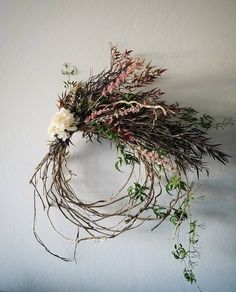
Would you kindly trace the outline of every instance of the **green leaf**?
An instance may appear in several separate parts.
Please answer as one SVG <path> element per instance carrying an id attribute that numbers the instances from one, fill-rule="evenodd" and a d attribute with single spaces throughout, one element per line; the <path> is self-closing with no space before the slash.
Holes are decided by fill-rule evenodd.
<path id="1" fill-rule="evenodd" d="M 181 245 L 183 244 L 175 244 L 174 249 L 174 251 L 172 251 L 173 256 L 177 259 L 184 260 L 182 259 L 186 258 L 187 254 L 187 252 L 183 246 Z"/>
<path id="2" fill-rule="evenodd" d="M 118 160 L 115 164 L 116 171 L 117 169 L 119 172 L 123 172 L 120 170 L 121 165 L 122 167 L 123 161 L 121 157 L 118 157 Z"/>
<path id="3" fill-rule="evenodd" d="M 135 154 L 126 149 L 125 150 L 125 145 L 121 144 L 117 144 L 117 150 L 120 155 L 118 158 L 118 160 L 115 165 L 116 169 L 120 171 L 120 167 L 124 165 L 134 165 L 136 163 L 140 164 L 138 159 L 135 155 Z"/>
<path id="4" fill-rule="evenodd" d="M 184 272 L 184 276 L 186 280 L 192 284 L 196 282 L 196 278 L 195 275 L 192 270 L 188 269 L 185 268 L 183 274 Z"/>
<path id="5" fill-rule="evenodd" d="M 162 219 L 166 217 L 168 215 L 167 212 L 167 208 L 162 206 L 156 205 L 158 206 L 153 207 L 153 209 L 152 209 L 154 213 L 158 219 Z"/>
<path id="6" fill-rule="evenodd" d="M 182 208 L 178 208 L 180 209 L 175 210 L 173 214 L 170 218 L 170 222 L 175 225 L 179 224 L 180 225 L 184 220 L 188 219 L 188 215 L 185 209 L 184 211 Z"/>
<path id="7" fill-rule="evenodd" d="M 176 175 L 172 177 L 166 185 L 166 190 L 168 194 L 173 195 L 172 192 L 172 191 L 177 189 L 181 189 L 185 191 L 187 191 L 187 184 L 183 181 L 181 181 L 181 177 Z"/>
<path id="8" fill-rule="evenodd" d="M 128 189 L 128 195 L 132 198 L 130 199 L 139 200 L 142 202 L 144 201 L 147 196 L 147 193 L 146 192 L 150 189 L 145 185 L 141 185 L 138 183 L 134 183 L 134 187 L 130 186 Z"/>

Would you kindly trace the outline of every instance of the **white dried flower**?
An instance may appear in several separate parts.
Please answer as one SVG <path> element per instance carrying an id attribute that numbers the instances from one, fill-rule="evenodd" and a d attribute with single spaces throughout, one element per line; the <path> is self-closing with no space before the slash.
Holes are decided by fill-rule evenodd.
<path id="1" fill-rule="evenodd" d="M 76 125 L 76 121 L 73 114 L 68 110 L 64 108 L 60 108 L 60 110 L 52 117 L 50 125 L 48 129 L 48 133 L 50 137 L 50 138 L 54 139 L 53 138 L 57 137 L 63 140 L 64 141 L 70 137 L 70 131 L 76 131 L 77 129 Z"/>

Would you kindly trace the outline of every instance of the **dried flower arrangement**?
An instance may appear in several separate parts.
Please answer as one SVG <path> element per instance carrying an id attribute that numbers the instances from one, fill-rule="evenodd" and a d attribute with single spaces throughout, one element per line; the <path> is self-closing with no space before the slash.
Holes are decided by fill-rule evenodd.
<path id="1" fill-rule="evenodd" d="M 50 253 L 66 261 L 70 260 L 50 251 L 37 234 L 35 222 L 36 214 L 36 198 L 39 197 L 52 226 L 59 234 L 63 236 L 55 227 L 50 216 L 51 207 L 57 207 L 66 219 L 77 228 L 78 232 L 73 241 L 75 245 L 75 258 L 77 245 L 82 241 L 113 238 L 129 230 L 133 229 L 148 220 L 157 220 L 152 229 L 156 228 L 167 219 L 174 225 L 176 242 L 172 253 L 174 257 L 184 263 L 184 277 L 191 283 L 196 283 L 196 278 L 193 269 L 199 256 L 197 228 L 201 226 L 196 219 L 192 217 L 190 209 L 191 202 L 195 197 L 193 183 L 189 182 L 188 175 L 189 171 L 195 171 L 198 178 L 200 172 L 205 171 L 208 175 L 208 168 L 203 158 L 209 156 L 224 164 L 228 162 L 228 156 L 219 149 L 217 145 L 211 143 L 211 139 L 208 135 L 207 130 L 212 127 L 223 127 L 231 123 L 231 119 L 226 119 L 221 123 L 216 123 L 212 117 L 205 114 L 201 115 L 194 109 L 190 107 L 182 107 L 177 103 L 169 104 L 163 100 L 163 92 L 158 88 L 151 89 L 147 86 L 155 82 L 166 69 L 159 69 L 142 59 L 132 57 L 130 51 L 119 52 L 116 46 L 111 46 L 111 68 L 91 77 L 86 81 L 65 81 L 66 90 L 59 99 L 59 110 L 52 119 L 49 129 L 49 134 L 52 139 L 49 146 L 49 151 L 38 166 L 30 182 L 34 188 L 34 234 L 39 243 Z M 119 171 L 125 165 L 130 166 L 130 174 L 120 191 L 106 200 L 100 200 L 88 203 L 83 202 L 73 189 L 70 183 L 73 175 L 72 171 L 68 168 L 68 161 L 72 134 L 80 130 L 88 141 L 107 139 L 117 147 L 118 159 L 114 167 Z M 187 246 L 181 243 L 179 237 L 180 227 L 186 223 L 189 228 Z M 139 175 L 134 184 L 130 185 L 131 178 L 136 171 L 137 166 L 144 169 L 145 176 Z M 69 68 L 66 63 L 63 74 L 70 76 L 75 73 L 76 67 Z M 161 203 L 161 197 L 165 197 L 165 204 Z"/>

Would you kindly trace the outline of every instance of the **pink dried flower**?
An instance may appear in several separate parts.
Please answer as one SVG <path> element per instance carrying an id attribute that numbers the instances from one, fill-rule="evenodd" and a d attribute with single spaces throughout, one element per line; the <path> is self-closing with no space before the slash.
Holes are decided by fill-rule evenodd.
<path id="1" fill-rule="evenodd" d="M 134 72 L 134 71 L 139 65 L 139 63 L 134 61 L 133 63 L 126 68 L 126 70 L 120 73 L 115 80 L 110 83 L 107 87 L 107 88 L 103 90 L 102 95 L 106 96 L 107 94 L 111 94 L 114 90 L 115 89 L 126 80 L 127 77 Z"/>
<path id="2" fill-rule="evenodd" d="M 90 121 L 95 119 L 105 113 L 111 110 L 110 108 L 103 108 L 105 109 L 101 109 L 97 111 L 93 112 L 85 119 L 85 123 L 91 122 Z"/>

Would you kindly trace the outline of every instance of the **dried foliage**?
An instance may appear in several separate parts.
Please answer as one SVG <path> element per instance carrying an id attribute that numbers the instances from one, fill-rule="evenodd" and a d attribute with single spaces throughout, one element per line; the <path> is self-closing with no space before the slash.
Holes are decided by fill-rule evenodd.
<path id="1" fill-rule="evenodd" d="M 188 171 L 196 171 L 198 177 L 201 171 L 209 172 L 204 160 L 208 155 L 224 164 L 228 162 L 228 156 L 219 149 L 217 145 L 212 142 L 206 131 L 211 127 L 224 126 L 232 122 L 228 119 L 217 125 L 212 117 L 205 114 L 201 115 L 193 108 L 181 106 L 177 103 L 169 104 L 163 98 L 163 92 L 158 88 L 151 88 L 147 85 L 154 83 L 166 70 L 159 69 L 142 59 L 131 57 L 131 51 L 119 52 L 116 46 L 111 46 L 111 69 L 90 77 L 87 82 L 66 80 L 65 84 L 66 90 L 59 99 L 59 109 L 64 109 L 73 114 L 76 130 L 63 129 L 67 135 L 63 140 L 56 135 L 50 144 L 49 151 L 38 166 L 31 180 L 35 195 L 35 219 L 36 217 L 36 195 L 40 198 L 52 226 L 56 230 L 50 215 L 51 207 L 57 207 L 67 220 L 76 227 L 78 231 L 76 237 L 72 240 L 75 244 L 75 259 L 77 245 L 82 241 L 88 240 L 113 238 L 138 226 L 148 220 L 154 220 L 153 230 L 168 218 L 174 226 L 177 241 L 172 252 L 175 258 L 185 262 L 184 276 L 190 283 L 197 282 L 193 270 L 196 260 L 199 255 L 197 247 L 198 237 L 196 229 L 201 225 L 191 216 L 190 204 L 194 197 L 193 184 L 188 181 Z M 114 195 L 106 200 L 100 200 L 88 203 L 83 202 L 71 187 L 72 172 L 67 165 L 71 143 L 71 137 L 76 131 L 81 131 L 87 140 L 92 141 L 104 138 L 109 140 L 117 147 L 118 159 L 114 166 L 119 172 L 124 165 L 129 165 L 131 169 L 130 175 L 122 188 Z M 186 249 L 179 241 L 179 228 L 184 223 L 189 224 L 189 243 Z M 137 165 L 145 169 L 144 179 L 140 174 L 134 184 L 130 183 Z M 51 252 L 41 240 L 36 232 L 34 219 L 34 233 L 37 240 L 44 246 L 47 251 L 64 260 L 69 260 Z M 167 203 L 161 204 L 163 196 Z M 64 72 L 64 74 L 73 75 L 72 73 Z M 60 235 L 65 236 L 58 231 Z"/>

